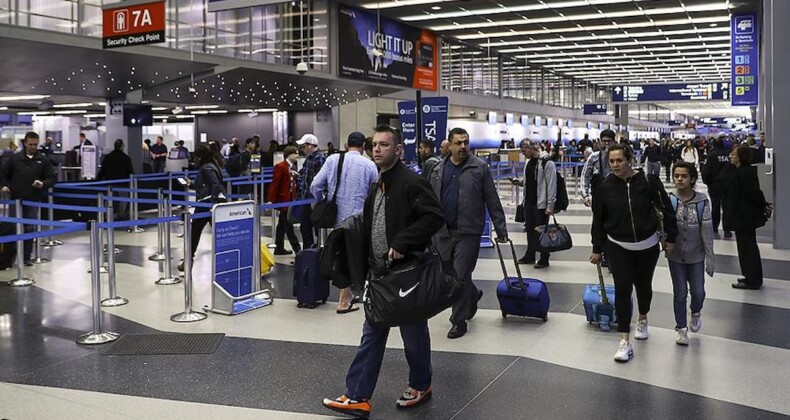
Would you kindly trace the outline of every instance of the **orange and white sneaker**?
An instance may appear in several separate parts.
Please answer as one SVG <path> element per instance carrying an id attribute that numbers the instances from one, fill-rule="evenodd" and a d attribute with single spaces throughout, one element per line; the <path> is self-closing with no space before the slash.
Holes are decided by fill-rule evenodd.
<path id="1" fill-rule="evenodd" d="M 350 399 L 344 395 L 343 395 L 335 399 L 323 399 L 323 403 L 324 407 L 339 413 L 360 418 L 369 418 L 372 407 L 369 401 L 358 401 Z"/>
<path id="2" fill-rule="evenodd" d="M 409 408 L 418 405 L 427 400 L 431 398 L 432 392 L 430 387 L 424 391 L 419 391 L 409 386 L 404 392 L 401 397 L 397 400 L 396 405 L 399 408 Z"/>

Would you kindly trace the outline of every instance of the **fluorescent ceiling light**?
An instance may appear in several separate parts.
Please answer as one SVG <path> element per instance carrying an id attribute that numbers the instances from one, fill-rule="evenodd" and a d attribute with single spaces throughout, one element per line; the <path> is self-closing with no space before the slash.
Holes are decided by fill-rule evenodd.
<path id="1" fill-rule="evenodd" d="M 93 102 L 89 102 L 85 103 L 76 103 L 56 104 L 52 106 L 55 108 L 81 108 L 93 106 Z"/>
<path id="2" fill-rule="evenodd" d="M 574 26 L 570 27 L 520 31 L 511 31 L 476 34 L 462 34 L 455 37 L 461 40 L 482 39 L 496 37 L 508 37 L 532 35 L 560 33 L 581 32 L 589 32 L 635 28 L 654 27 L 672 26 L 694 24 L 717 22 L 730 22 L 730 16 L 723 16 L 721 17 L 710 17 L 691 19 L 678 19 L 662 21 L 646 22 L 589 26 Z M 629 37 L 630 33 L 625 36 Z"/>
<path id="3" fill-rule="evenodd" d="M 53 115 L 49 112 L 20 112 L 16 114 L 18 115 L 29 116 L 46 116 Z"/>
<path id="4" fill-rule="evenodd" d="M 56 111 L 55 114 L 62 115 L 82 114 L 88 113 L 88 111 L 86 110 L 67 110 L 63 111 Z"/>
<path id="5" fill-rule="evenodd" d="M 176 115 L 175 118 L 180 119 L 189 119 L 193 118 L 193 115 Z"/>
<path id="6" fill-rule="evenodd" d="M 223 114 L 228 113 L 228 110 L 212 110 L 208 112 L 211 114 Z"/>
<path id="7" fill-rule="evenodd" d="M 710 33 L 730 33 L 729 27 L 722 27 L 720 28 L 699 28 L 695 30 L 654 31 L 636 32 L 609 34 L 596 34 L 584 36 L 547 38 L 533 38 L 526 40 L 492 42 L 479 44 L 480 47 L 492 47 L 539 44 L 564 43 L 580 41 L 603 40 L 626 39 L 632 40 L 637 38 L 652 37 L 659 37 L 664 38 L 676 35 L 684 35 L 691 34 L 698 35 Z"/>
<path id="8" fill-rule="evenodd" d="M 260 108 L 258 109 L 254 109 L 254 112 L 258 112 L 267 113 L 272 112 L 276 112 L 279 110 L 276 108 Z"/>
<path id="9" fill-rule="evenodd" d="M 93 114 L 84 114 L 83 117 L 90 118 L 103 118 L 107 116 L 104 114 L 99 114 L 95 113 Z"/>
<path id="10" fill-rule="evenodd" d="M 241 113 L 250 113 L 254 111 L 251 109 L 240 109 L 236 112 Z"/>
<path id="11" fill-rule="evenodd" d="M 420 21 L 482 15 L 487 15 L 533 11 L 539 10 L 558 9 L 588 6 L 593 5 L 599 5 L 623 3 L 629 3 L 633 0 L 590 0 L 586 1 L 568 1 L 536 4 L 508 7 L 502 7 L 472 10 L 464 10 L 453 12 L 438 13 L 429 15 L 402 16 L 401 20 L 406 21 Z M 387 4 L 398 3 L 388 7 L 398 7 L 405 2 L 392 1 Z M 362 6 L 376 10 L 376 3 L 370 3 Z M 425 3 L 436 3 L 430 1 Z"/>
<path id="12" fill-rule="evenodd" d="M 166 115 L 156 115 L 152 118 L 157 119 L 167 120 L 170 117 Z"/>
<path id="13" fill-rule="evenodd" d="M 0 107 L 0 111 L 3 111 L 8 110 L 8 107 Z"/>
<path id="14" fill-rule="evenodd" d="M 193 110 L 210 109 L 214 109 L 219 108 L 219 105 L 193 105 L 191 106 L 185 106 L 184 108 L 188 110 Z"/>
<path id="15" fill-rule="evenodd" d="M 554 45 L 535 47 L 524 47 L 505 49 L 499 49 L 498 52 L 506 54 L 511 53 L 549 51 L 581 49 L 608 48 L 628 46 L 643 45 L 677 44 L 688 43 L 693 43 L 697 44 L 717 41 L 730 41 L 730 36 L 715 36 L 713 37 L 706 37 L 701 40 L 697 38 L 662 39 L 652 40 L 643 40 L 635 42 L 621 42 L 586 44 L 574 44 Z M 494 47 L 501 45 L 497 43 L 492 43 L 489 45 L 483 45 Z M 702 48 L 705 46 L 701 45 L 698 47 Z M 461 53 L 453 53 L 457 55 Z"/>
<path id="16" fill-rule="evenodd" d="M 655 47 L 649 50 L 640 48 L 609 50 L 570 52 L 562 52 L 547 54 L 520 55 L 516 58 L 525 58 L 529 61 L 535 62 L 534 59 L 556 57 L 563 57 L 570 56 L 575 57 L 586 56 L 609 55 L 620 55 L 632 53 L 656 52 L 661 51 L 674 51 L 677 53 L 671 54 L 663 54 L 672 56 L 681 54 L 688 55 L 706 55 L 713 54 L 706 51 L 686 52 L 680 52 L 687 50 L 693 50 L 703 48 L 711 49 L 714 48 L 729 48 L 731 44 L 692 45 L 671 47 Z M 660 57 L 662 54 L 652 54 L 646 57 Z"/>
<path id="17" fill-rule="evenodd" d="M 45 99 L 51 97 L 48 95 L 21 95 L 19 96 L 10 96 L 0 97 L 0 101 L 34 100 L 36 100 Z"/>
<path id="18" fill-rule="evenodd" d="M 105 102 L 98 102 L 98 105 L 101 106 L 105 106 L 108 104 Z"/>
<path id="19" fill-rule="evenodd" d="M 152 111 L 164 111 L 168 109 L 167 107 L 152 107 Z"/>
<path id="20" fill-rule="evenodd" d="M 418 5 L 431 4 L 454 1 L 455 0 L 393 0 L 391 1 L 371 3 L 362 4 L 362 7 L 368 9 L 385 9 Z"/>
<path id="21" fill-rule="evenodd" d="M 209 113 L 209 111 L 205 110 L 195 110 L 190 112 L 192 113 L 190 114 L 195 115 L 204 115 Z"/>

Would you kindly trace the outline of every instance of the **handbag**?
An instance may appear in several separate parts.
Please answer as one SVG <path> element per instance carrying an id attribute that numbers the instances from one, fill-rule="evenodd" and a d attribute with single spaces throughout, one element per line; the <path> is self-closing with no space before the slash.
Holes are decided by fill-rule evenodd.
<path id="1" fill-rule="evenodd" d="M 556 252 L 571 249 L 573 245 L 572 242 L 572 238 L 565 225 L 558 224 L 556 220 L 556 216 L 552 216 L 553 220 L 553 224 L 547 224 L 543 226 L 539 226 L 535 228 L 539 235 L 538 252 Z"/>
<path id="2" fill-rule="evenodd" d="M 328 200 L 328 195 L 322 200 L 318 202 L 312 210 L 311 220 L 316 228 L 332 228 L 335 226 L 337 219 L 337 203 L 336 205 L 337 194 L 339 187 L 345 154 L 341 154 L 338 162 L 335 189 L 331 200 Z"/>
<path id="3" fill-rule="evenodd" d="M 427 251 L 379 272 L 372 271 L 369 275 L 363 295 L 363 303 L 366 319 L 372 324 L 379 327 L 393 327 L 412 324 L 429 319 L 450 307 L 462 295 L 462 289 L 450 262 L 443 262 L 438 252 L 434 247 L 430 247 Z"/>
<path id="4" fill-rule="evenodd" d="M 524 206 L 523 204 L 518 204 L 516 208 L 515 218 L 515 222 L 520 223 L 525 223 Z"/>

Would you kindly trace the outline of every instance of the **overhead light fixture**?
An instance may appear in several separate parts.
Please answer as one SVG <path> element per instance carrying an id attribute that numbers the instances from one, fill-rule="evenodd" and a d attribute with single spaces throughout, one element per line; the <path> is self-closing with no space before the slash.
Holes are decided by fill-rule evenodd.
<path id="1" fill-rule="evenodd" d="M 8 110 L 8 107 L 0 107 L 0 111 L 3 111 Z"/>
<path id="2" fill-rule="evenodd" d="M 83 117 L 90 118 L 105 118 L 106 116 L 105 114 L 101 114 L 96 113 L 92 114 L 84 114 Z"/>
<path id="3" fill-rule="evenodd" d="M 84 114 L 88 112 L 87 110 L 68 110 L 64 111 L 55 111 L 55 114 L 62 115 L 82 114 Z"/>
<path id="4" fill-rule="evenodd" d="M 236 111 L 239 113 L 250 113 L 254 111 L 251 109 L 240 109 Z"/>
<path id="5" fill-rule="evenodd" d="M 167 107 L 152 107 L 152 111 L 164 111 L 168 109 Z"/>
<path id="6" fill-rule="evenodd" d="M 279 110 L 276 108 L 260 108 L 258 109 L 254 109 L 254 112 L 258 112 L 267 113 L 272 112 L 276 112 Z"/>
<path id="7" fill-rule="evenodd" d="M 205 110 L 195 110 L 190 112 L 192 113 L 190 114 L 195 115 L 204 115 L 209 113 L 209 111 Z"/>
<path id="8" fill-rule="evenodd" d="M 89 102 L 85 103 L 76 103 L 56 104 L 52 106 L 55 108 L 81 108 L 93 106 L 93 102 Z"/>
<path id="9" fill-rule="evenodd" d="M 435 5 L 431 7 L 431 11 L 432 10 L 436 11 L 441 10 L 441 6 Z"/>
<path id="10" fill-rule="evenodd" d="M 32 100 L 38 100 L 45 99 L 50 97 L 50 95 L 22 95 L 18 96 L 10 96 L 0 97 L 0 101 L 11 101 Z"/>
<path id="11" fill-rule="evenodd" d="M 228 113 L 228 110 L 210 110 L 212 111 L 207 111 L 211 114 L 223 114 Z"/>
<path id="12" fill-rule="evenodd" d="M 210 109 L 214 109 L 219 108 L 219 105 L 191 105 L 193 106 L 189 106 L 183 107 L 187 110 L 195 110 Z"/>
<path id="13" fill-rule="evenodd" d="M 179 106 L 173 108 L 171 112 L 175 115 L 180 114 L 184 111 L 184 108 Z"/>
<path id="14" fill-rule="evenodd" d="M 249 116 L 247 117 L 253 118 L 258 116 L 259 114 L 256 112 L 251 112 L 247 114 Z"/>

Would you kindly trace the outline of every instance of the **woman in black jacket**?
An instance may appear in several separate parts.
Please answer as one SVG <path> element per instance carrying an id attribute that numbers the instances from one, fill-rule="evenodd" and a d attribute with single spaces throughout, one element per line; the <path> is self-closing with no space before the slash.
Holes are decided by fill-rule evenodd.
<path id="1" fill-rule="evenodd" d="M 772 208 L 767 203 L 759 185 L 759 181 L 755 168 L 751 166 L 752 154 L 751 148 L 745 144 L 733 149 L 729 156 L 730 162 L 735 168 L 727 185 L 724 201 L 724 212 L 723 223 L 725 231 L 735 231 L 738 254 L 741 271 L 744 277 L 732 284 L 733 288 L 739 289 L 756 290 L 761 288 L 763 280 L 761 257 L 756 237 L 756 229 L 763 226 L 772 213 Z"/>
<path id="2" fill-rule="evenodd" d="M 600 264 L 602 251 L 606 253 L 615 284 L 615 308 L 621 340 L 614 358 L 619 362 L 626 362 L 633 357 L 633 350 L 629 339 L 632 314 L 631 301 L 632 288 L 636 289 L 639 313 L 635 339 L 648 339 L 647 318 L 652 299 L 652 279 L 660 251 L 661 234 L 666 233 L 663 245 L 667 256 L 672 252 L 678 231 L 676 221 L 675 211 L 659 177 L 654 175 L 645 175 L 643 171 L 632 169 L 633 153 L 629 146 L 613 145 L 606 151 L 612 173 L 600 184 L 593 206 L 592 238 L 593 252 L 589 261 L 594 264 Z M 657 211 L 661 212 L 663 223 L 659 217 Z"/>
<path id="3" fill-rule="evenodd" d="M 196 201 L 203 203 L 218 203 L 227 201 L 224 193 L 222 176 L 220 168 L 221 163 L 217 159 L 217 154 L 204 146 L 200 146 L 194 151 L 194 156 L 198 172 L 194 185 L 196 196 Z M 191 242 L 191 251 L 193 258 L 199 245 L 201 233 L 206 225 L 211 222 L 210 218 L 202 218 L 198 219 L 192 219 L 191 226 L 192 231 Z M 195 207 L 195 215 L 210 212 L 212 208 L 204 207 Z M 179 271 L 184 271 L 184 264 L 183 262 L 177 266 Z"/>

